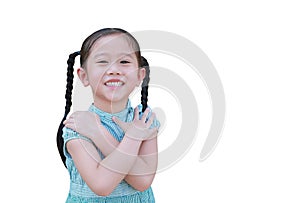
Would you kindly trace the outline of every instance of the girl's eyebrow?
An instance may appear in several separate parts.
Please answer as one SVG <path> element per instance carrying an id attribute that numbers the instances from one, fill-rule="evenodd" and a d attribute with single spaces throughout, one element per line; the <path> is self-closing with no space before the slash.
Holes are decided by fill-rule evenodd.
<path id="1" fill-rule="evenodd" d="M 135 57 L 132 56 L 133 52 L 131 53 L 121 53 L 117 55 L 120 57 L 122 57 L 127 56 L 133 59 Z"/>
<path id="2" fill-rule="evenodd" d="M 102 56 L 106 56 L 110 54 L 104 52 L 103 53 L 99 53 L 95 54 L 96 55 L 92 58 L 96 58 L 95 59 Z"/>

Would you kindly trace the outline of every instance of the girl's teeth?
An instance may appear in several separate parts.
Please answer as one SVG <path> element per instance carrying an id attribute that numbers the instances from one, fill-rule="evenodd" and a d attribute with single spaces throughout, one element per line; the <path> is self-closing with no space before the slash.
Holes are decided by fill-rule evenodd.
<path id="1" fill-rule="evenodd" d="M 121 82 L 107 82 L 106 85 L 108 86 L 117 87 L 123 85 L 123 83 Z"/>

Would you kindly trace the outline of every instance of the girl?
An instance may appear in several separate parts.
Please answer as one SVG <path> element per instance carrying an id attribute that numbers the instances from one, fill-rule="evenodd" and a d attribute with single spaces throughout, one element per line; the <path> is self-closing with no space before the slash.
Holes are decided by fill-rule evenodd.
<path id="1" fill-rule="evenodd" d="M 62 160 L 70 173 L 70 189 L 66 203 L 77 202 L 102 202 L 111 203 L 115 202 L 138 203 L 155 202 L 151 187 L 157 167 L 157 135 L 159 123 L 147 105 L 148 86 L 150 69 L 146 59 L 141 56 L 139 45 L 135 38 L 125 30 L 114 28 L 106 28 L 95 32 L 84 41 L 80 51 L 69 55 L 68 66 L 65 114 L 59 127 L 57 137 L 57 145 Z M 91 86 L 94 102 L 87 112 L 75 112 L 66 120 L 72 104 L 71 99 L 73 84 L 73 67 L 76 55 L 80 55 L 80 61 L 81 67 L 77 70 L 77 74 L 84 86 Z M 131 106 L 129 95 L 142 82 L 141 103 L 134 110 Z"/>

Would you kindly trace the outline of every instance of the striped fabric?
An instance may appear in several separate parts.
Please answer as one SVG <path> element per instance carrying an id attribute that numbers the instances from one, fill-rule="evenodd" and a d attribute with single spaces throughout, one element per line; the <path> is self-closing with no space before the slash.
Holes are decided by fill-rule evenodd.
<path id="1" fill-rule="evenodd" d="M 94 144 L 92 140 L 68 128 L 63 128 L 64 148 L 64 153 L 66 157 L 66 163 L 70 177 L 70 188 L 68 197 L 66 201 L 68 203 L 86 202 L 91 203 L 113 203 L 117 202 L 120 203 L 124 202 L 129 203 L 153 203 L 155 202 L 153 193 L 151 187 L 145 191 L 141 192 L 136 190 L 132 187 L 124 180 L 120 182 L 120 183 L 110 195 L 106 197 L 99 196 L 92 192 L 85 182 L 83 180 L 76 168 L 72 159 L 66 148 L 66 144 L 69 140 L 76 139 L 83 139 L 90 142 Z M 127 107 L 123 111 L 114 114 L 110 114 L 99 109 L 92 104 L 89 109 L 89 111 L 94 112 L 100 117 L 102 125 L 104 125 L 108 130 L 119 142 L 123 139 L 124 133 L 122 129 L 111 120 L 114 115 L 123 121 L 129 122 L 133 120 L 134 112 L 133 108 L 131 106 L 130 100 L 128 100 Z M 160 125 L 158 120 L 155 120 L 151 127 L 159 127 Z M 103 160 L 104 156 L 98 148 L 97 151 Z M 139 111 L 141 112 L 142 106 L 138 104 Z"/>

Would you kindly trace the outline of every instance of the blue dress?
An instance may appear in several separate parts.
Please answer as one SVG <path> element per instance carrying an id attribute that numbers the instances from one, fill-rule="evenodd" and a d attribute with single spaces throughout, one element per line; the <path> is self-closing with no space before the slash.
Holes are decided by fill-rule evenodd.
<path id="1" fill-rule="evenodd" d="M 112 193 L 108 196 L 99 196 L 92 192 L 80 175 L 76 167 L 72 158 L 68 152 L 67 153 L 66 144 L 69 140 L 76 139 L 83 139 L 90 142 L 94 144 L 97 149 L 99 154 L 103 160 L 104 156 L 99 149 L 95 145 L 92 140 L 68 128 L 63 128 L 64 150 L 64 154 L 66 157 L 66 164 L 70 177 L 70 188 L 66 203 L 109 203 L 154 203 L 155 201 L 151 186 L 146 190 L 142 192 L 139 191 L 130 186 L 126 181 L 122 180 Z M 90 106 L 89 111 L 94 112 L 100 117 L 102 125 L 104 125 L 111 134 L 120 142 L 124 138 L 124 133 L 122 129 L 116 124 L 112 120 L 113 115 L 117 117 L 123 121 L 128 122 L 133 121 L 134 111 L 128 99 L 127 107 L 122 111 L 118 113 L 112 114 L 103 111 L 99 109 L 93 105 Z M 155 119 L 151 127 L 159 127 L 159 122 Z M 141 113 L 141 105 L 138 105 L 139 109 Z"/>

